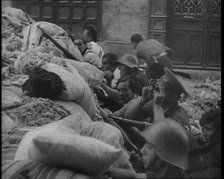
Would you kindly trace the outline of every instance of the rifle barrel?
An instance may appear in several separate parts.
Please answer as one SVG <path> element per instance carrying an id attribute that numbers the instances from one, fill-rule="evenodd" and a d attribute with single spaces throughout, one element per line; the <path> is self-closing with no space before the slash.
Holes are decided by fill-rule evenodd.
<path id="1" fill-rule="evenodd" d="M 130 123 L 128 124 L 140 126 L 142 127 L 143 125 L 143 127 L 151 125 L 151 123 L 145 122 L 141 122 L 135 121 L 128 119 L 126 119 L 124 118 L 111 115 L 110 117 L 115 120 L 117 120 L 123 122 Z"/>
<path id="2" fill-rule="evenodd" d="M 52 38 L 54 37 L 52 37 L 46 32 L 38 25 L 37 27 L 43 32 L 47 39 L 48 39 L 58 48 L 69 58 L 75 60 L 79 61 L 78 60 L 78 59 L 72 54 L 67 50 L 60 45 L 57 41 Z"/>

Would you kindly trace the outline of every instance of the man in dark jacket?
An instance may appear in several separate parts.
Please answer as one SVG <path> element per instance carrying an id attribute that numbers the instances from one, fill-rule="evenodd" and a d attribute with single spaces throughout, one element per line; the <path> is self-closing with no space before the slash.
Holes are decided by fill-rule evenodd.
<path id="1" fill-rule="evenodd" d="M 162 86 L 163 86 L 164 94 L 164 99 L 162 103 L 162 106 L 164 110 L 164 113 L 165 117 L 174 119 L 186 128 L 190 128 L 190 123 L 189 116 L 185 110 L 186 109 L 184 109 L 178 105 L 178 101 L 180 98 L 180 96 L 183 92 L 183 94 L 187 95 L 187 93 L 183 86 L 181 84 L 176 78 L 174 74 L 167 68 L 165 68 L 165 75 L 161 77 L 158 81 L 161 85 L 160 90 L 162 90 Z M 124 117 L 129 119 L 138 120 L 143 120 L 146 118 L 150 117 L 152 122 L 154 121 L 153 100 L 153 91 L 148 87 L 147 87 L 143 89 L 143 93 L 141 98 L 140 99 L 135 101 L 135 104 L 131 105 L 133 106 L 126 111 L 128 111 Z"/>
<path id="2" fill-rule="evenodd" d="M 205 144 L 202 147 L 192 151 L 190 154 L 190 160 L 189 172 L 187 178 L 221 178 L 221 111 L 218 109 L 213 110 L 213 109 L 204 114 L 200 120 L 200 123 L 199 123 L 202 127 L 202 132 L 205 140 Z"/>

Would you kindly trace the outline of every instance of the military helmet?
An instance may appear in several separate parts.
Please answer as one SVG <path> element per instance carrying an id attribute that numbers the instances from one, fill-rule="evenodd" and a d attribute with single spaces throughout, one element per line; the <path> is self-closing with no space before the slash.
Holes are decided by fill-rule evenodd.
<path id="1" fill-rule="evenodd" d="M 146 143 L 150 143 L 154 148 L 156 153 L 161 159 L 178 167 L 184 169 L 188 169 L 188 161 L 189 145 L 189 140 L 188 135 L 186 131 L 179 123 L 174 120 L 166 118 L 166 119 L 159 120 L 155 122 L 150 126 L 148 128 L 141 132 L 139 132 L 140 135 L 145 138 Z"/>
<path id="2" fill-rule="evenodd" d="M 127 54 L 123 55 L 119 60 L 116 61 L 121 64 L 122 64 L 131 68 L 137 68 L 138 70 L 138 61 L 137 57 L 131 54 Z"/>

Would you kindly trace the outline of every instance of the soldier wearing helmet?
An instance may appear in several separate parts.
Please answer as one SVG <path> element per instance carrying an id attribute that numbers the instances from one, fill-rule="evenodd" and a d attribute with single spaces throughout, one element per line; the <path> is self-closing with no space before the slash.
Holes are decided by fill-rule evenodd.
<path id="1" fill-rule="evenodd" d="M 121 80 L 127 76 L 135 76 L 139 79 L 142 86 L 147 86 L 148 84 L 148 79 L 146 75 L 140 70 L 139 71 L 138 64 L 138 60 L 136 56 L 132 54 L 126 54 L 123 56 L 118 60 L 121 77 L 120 80 Z"/>
<path id="2" fill-rule="evenodd" d="M 154 39 L 149 39 L 139 43 L 136 48 L 136 54 L 139 59 L 144 59 L 146 62 L 148 67 L 146 71 L 146 73 L 149 79 L 159 79 L 163 74 L 164 76 L 164 67 L 166 67 L 172 70 L 172 50 L 158 41 Z"/>
<path id="3" fill-rule="evenodd" d="M 139 71 L 138 65 L 138 61 L 137 57 L 131 54 L 125 54 L 119 59 L 117 61 L 119 65 L 118 67 L 120 71 L 120 78 L 117 83 L 118 85 L 119 81 L 123 81 L 123 79 L 131 77 L 136 77 L 140 80 L 139 81 L 143 87 L 148 85 L 148 79 L 146 75 L 141 71 Z M 108 95 L 108 97 L 117 100 L 119 100 L 119 95 L 118 90 L 110 88 L 105 84 L 101 84 L 102 88 L 105 90 Z"/>
<path id="4" fill-rule="evenodd" d="M 184 128 L 180 124 L 175 121 L 171 119 L 160 119 L 155 122 L 145 130 L 139 133 L 145 140 L 145 144 L 141 150 L 144 166 L 146 170 L 146 178 L 181 178 L 184 176 L 184 172 L 188 167 L 189 142 L 188 136 Z"/>

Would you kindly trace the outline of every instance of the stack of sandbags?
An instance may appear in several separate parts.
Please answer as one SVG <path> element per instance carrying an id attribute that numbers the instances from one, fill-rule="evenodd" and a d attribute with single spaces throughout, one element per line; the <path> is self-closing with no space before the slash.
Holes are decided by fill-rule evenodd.
<path id="1" fill-rule="evenodd" d="M 22 43 L 22 38 L 20 38 L 20 37 L 13 34 L 14 35 L 12 35 L 8 38 L 6 39 L 4 43 L 2 43 L 2 57 L 9 60 L 13 62 L 15 62 L 15 61 L 21 52 L 22 51 L 22 47 L 23 41 Z M 3 64 L 5 67 L 7 64 L 6 62 L 5 66 L 4 63 Z"/>
<path id="2" fill-rule="evenodd" d="M 82 61 L 83 61 L 82 55 L 69 37 L 67 33 L 60 27 L 52 23 L 41 21 L 33 24 L 24 28 L 23 35 L 24 39 L 23 40 L 23 50 L 25 51 L 29 49 L 32 49 L 40 45 L 42 39 L 43 40 L 48 40 L 45 38 L 43 38 L 43 33 L 38 27 L 38 26 L 41 28 L 52 37 L 53 37 L 55 41 L 57 41 L 60 45 L 74 56 L 77 60 Z"/>
<path id="3" fill-rule="evenodd" d="M 92 122 L 91 119 L 86 119 L 79 114 L 74 114 L 60 121 L 57 121 L 37 128 L 27 133 L 22 140 L 16 153 L 15 160 L 28 160 L 36 162 L 40 162 L 46 164 L 50 164 L 54 166 L 60 166 L 60 167 L 73 169 L 73 171 L 78 171 L 91 176 L 98 176 L 103 173 L 111 166 L 115 166 L 118 168 L 124 167 L 124 161 L 123 163 L 119 161 L 119 157 L 121 157 L 123 149 L 123 140 L 121 132 L 116 128 L 104 122 Z M 122 159 L 126 158 L 124 153 Z M 126 159 L 127 163 L 128 159 Z"/>
<path id="4" fill-rule="evenodd" d="M 74 67 L 68 64 L 65 65 L 67 65 L 67 69 L 60 66 L 56 64 L 51 63 L 47 63 L 43 65 L 40 67 L 44 69 L 47 71 L 55 73 L 60 77 L 64 84 L 66 89 L 59 97 L 59 99 L 67 101 L 72 101 L 81 106 L 87 113 L 91 118 L 94 118 L 96 113 L 96 106 L 92 92 L 89 86 L 83 79 L 78 72 Z"/>
<path id="5" fill-rule="evenodd" d="M 53 58 L 49 58 L 48 62 L 60 65 L 61 66 L 73 66 L 79 73 L 88 84 L 91 87 L 99 87 L 102 83 L 104 75 L 104 72 L 99 69 L 93 65 L 90 64 L 86 62 L 80 62 L 64 58 L 54 57 Z M 65 65 L 68 64 L 70 65 Z"/>
<path id="6" fill-rule="evenodd" d="M 98 69 L 92 65 L 82 62 L 76 62 L 68 59 L 58 58 L 60 57 L 55 57 L 51 54 L 41 53 L 34 49 L 33 49 L 26 52 L 22 53 L 15 63 L 15 67 L 16 71 L 21 73 L 28 74 L 36 67 L 39 67 L 53 73 L 57 74 L 62 80 L 67 90 L 67 94 L 61 95 L 60 99 L 68 101 L 73 101 L 81 106 L 90 116 L 92 119 L 95 115 L 96 111 L 94 96 L 89 86 L 94 87 L 101 84 L 103 77 L 103 72 Z"/>
<path id="7" fill-rule="evenodd" d="M 9 7 L 5 7 L 2 11 L 2 34 L 4 37 L 8 37 L 11 36 L 12 33 L 21 33 L 23 28 L 26 26 L 35 22 L 29 15 L 25 13 L 20 9 Z"/>
<path id="8" fill-rule="evenodd" d="M 84 62 L 75 61 L 70 59 L 58 57 L 60 56 L 60 52 L 58 50 L 58 54 L 56 51 L 51 52 L 47 53 L 46 49 L 41 46 L 37 47 L 26 51 L 21 53 L 16 61 L 14 66 L 17 72 L 19 73 L 23 73 L 28 74 L 33 68 L 39 66 L 43 63 L 49 62 L 52 63 L 59 65 L 68 69 L 67 66 L 71 66 L 75 68 L 83 78 L 89 85 L 91 87 L 97 87 L 101 85 L 103 79 L 104 73 L 100 70 L 94 66 L 88 63 Z M 59 55 L 58 56 L 54 54 L 56 53 Z"/>
<path id="9" fill-rule="evenodd" d="M 15 61 L 21 52 L 22 50 L 23 40 L 22 36 L 23 36 L 22 32 L 24 28 L 25 27 L 33 23 L 34 23 L 34 21 L 30 16 L 19 9 L 8 7 L 7 7 L 2 10 L 2 63 L 2 72 L 3 78 L 1 79 L 5 79 L 5 77 L 15 73 L 14 72 L 13 65 Z"/>

